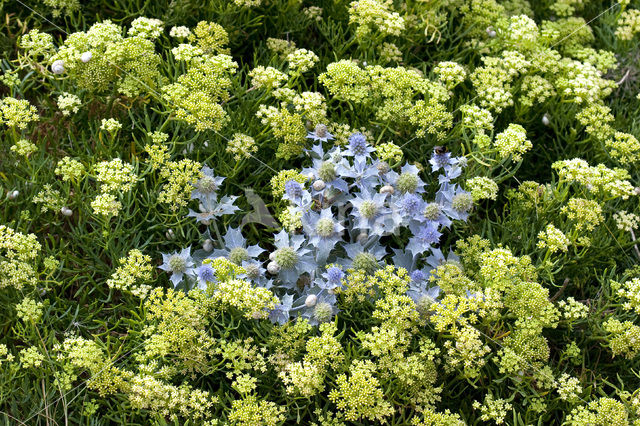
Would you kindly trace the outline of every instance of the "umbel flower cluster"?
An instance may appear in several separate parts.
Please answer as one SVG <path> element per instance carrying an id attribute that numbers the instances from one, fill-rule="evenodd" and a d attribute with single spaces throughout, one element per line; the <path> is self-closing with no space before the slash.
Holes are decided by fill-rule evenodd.
<path id="1" fill-rule="evenodd" d="M 556 0 L 351 0 L 115 1 L 43 0 L 4 2 L 0 28 L 0 265 L 0 423 L 25 425 L 100 424 L 278 425 L 341 426 L 379 424 L 416 426 L 485 425 L 640 426 L 640 168 L 639 1 Z"/>
<path id="2" fill-rule="evenodd" d="M 307 318 L 312 325 L 330 321 L 337 312 L 336 295 L 343 287 L 343 280 L 347 272 L 360 271 L 371 275 L 393 256 L 396 265 L 405 267 L 411 275 L 411 286 L 406 290 L 417 303 L 435 302 L 439 289 L 429 283 L 429 270 L 445 262 L 446 258 L 440 249 L 440 239 L 454 221 L 466 221 L 474 205 L 473 195 L 455 183 L 466 164 L 466 160 L 443 150 L 434 152 L 430 160 L 430 171 L 438 176 L 429 185 L 422 180 L 423 171 L 407 163 L 402 166 L 389 155 L 389 146 L 379 156 L 362 133 L 351 134 L 347 147 L 334 146 L 325 153 L 322 142 L 334 139 L 324 125 L 319 125 L 308 137 L 321 142 L 308 151 L 312 165 L 299 171 L 283 171 L 272 179 L 273 192 L 284 200 L 285 229 L 276 234 L 270 252 L 257 245 L 249 246 L 239 229 L 229 228 L 220 244 L 221 248 L 215 250 L 197 265 L 188 248 L 179 253 L 163 254 L 164 262 L 161 268 L 171 273 L 171 281 L 176 285 L 186 279 L 187 288 L 196 283 L 203 289 L 217 280 L 209 262 L 223 257 L 245 272 L 241 274 L 255 286 L 269 289 L 279 297 L 280 303 L 269 312 L 269 319 L 283 325 L 293 316 Z M 208 197 L 222 182 L 223 178 L 213 176 L 208 168 L 205 176 L 198 181 L 192 197 L 200 200 L 207 213 L 189 213 L 206 223 L 216 215 L 212 209 L 225 215 L 235 210 L 225 199 L 220 206 L 212 207 Z M 404 248 L 388 252 L 383 242 L 393 238 L 402 238 Z M 438 187 L 432 197 L 427 196 L 430 185 Z M 408 236 L 400 236 L 406 229 Z"/>

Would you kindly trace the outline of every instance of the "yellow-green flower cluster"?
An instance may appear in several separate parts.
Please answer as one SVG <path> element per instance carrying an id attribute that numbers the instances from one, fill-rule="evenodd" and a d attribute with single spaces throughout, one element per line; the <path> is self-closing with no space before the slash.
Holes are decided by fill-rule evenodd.
<path id="1" fill-rule="evenodd" d="M 41 212 L 46 212 L 50 210 L 56 212 L 60 211 L 61 208 L 65 206 L 66 200 L 62 195 L 57 189 L 53 189 L 50 184 L 43 185 L 43 189 L 36 194 L 33 199 L 33 203 L 42 204 L 41 208 Z"/>
<path id="2" fill-rule="evenodd" d="M 578 378 L 573 377 L 566 373 L 564 373 L 556 380 L 556 387 L 560 398 L 565 401 L 574 402 L 578 400 L 583 390 Z"/>
<path id="3" fill-rule="evenodd" d="M 328 64 L 325 72 L 319 75 L 318 79 L 334 97 L 345 101 L 364 102 L 369 94 L 369 84 L 370 79 L 366 71 L 359 66 L 355 61 L 344 59 Z"/>
<path id="4" fill-rule="evenodd" d="M 257 152 L 258 148 L 253 138 L 245 134 L 239 133 L 235 133 L 232 138 L 232 139 L 227 142 L 226 152 L 233 154 L 235 160 L 239 161 L 243 159 L 249 158 L 253 156 L 253 154 Z"/>
<path id="5" fill-rule="evenodd" d="M 624 404 L 609 397 L 603 397 L 584 405 L 579 407 L 571 411 L 571 414 L 567 415 L 564 423 L 571 426 L 607 425 L 614 426 L 625 426 L 630 425 L 628 414 Z M 635 426 L 639 425 L 637 419 L 633 424 Z"/>
<path id="6" fill-rule="evenodd" d="M 453 120 L 452 114 L 447 111 L 445 105 L 440 102 L 435 98 L 431 98 L 427 101 L 421 100 L 416 101 L 408 112 L 408 121 L 412 124 L 417 126 L 416 136 L 423 137 L 428 133 L 436 136 L 437 139 L 444 139 L 447 129 L 451 128 Z"/>
<path id="7" fill-rule="evenodd" d="M 303 12 L 309 19 L 314 20 L 319 22 L 322 21 L 322 17 L 323 9 L 320 7 L 315 6 L 311 6 L 304 9 L 303 8 Z"/>
<path id="8" fill-rule="evenodd" d="M 245 274 L 246 270 L 241 266 L 235 263 L 224 257 L 219 257 L 212 259 L 205 259 L 204 263 L 210 264 L 214 270 L 215 276 L 218 281 L 226 281 L 236 279 L 237 276 L 241 274 Z"/>
<path id="9" fill-rule="evenodd" d="M 168 146 L 164 145 L 168 138 L 168 134 L 158 131 L 148 132 L 147 135 L 153 143 L 145 145 L 145 150 L 150 158 L 151 165 L 153 170 L 157 170 L 167 162 L 169 161 L 170 155 L 168 152 Z"/>
<path id="10" fill-rule="evenodd" d="M 571 101 L 577 104 L 586 104 L 599 102 L 611 93 L 617 87 L 614 81 L 602 78 L 602 72 L 593 65 L 589 63 L 563 58 L 559 63 L 562 76 L 558 77 L 555 83 L 556 89 L 559 95 L 563 96 L 567 101 Z"/>
<path id="11" fill-rule="evenodd" d="M 511 82 L 513 77 L 503 66 L 485 66 L 483 67 L 478 67 L 470 74 L 470 78 L 480 100 L 480 106 L 499 113 L 505 108 L 513 105 L 513 98 Z"/>
<path id="12" fill-rule="evenodd" d="M 629 165 L 638 163 L 640 160 L 640 142 L 632 134 L 621 132 L 615 132 L 612 139 L 605 140 L 605 145 L 612 157 L 624 165 Z"/>
<path id="13" fill-rule="evenodd" d="M 565 236 L 563 232 L 557 228 L 552 224 L 548 224 L 544 231 L 539 231 L 538 238 L 537 248 L 547 248 L 551 253 L 564 252 L 568 252 L 568 246 L 572 244 L 569 239 Z"/>
<path id="14" fill-rule="evenodd" d="M 226 46 L 229 42 L 228 34 L 222 26 L 214 22 L 200 21 L 189 36 L 188 39 L 191 43 L 196 42 L 197 46 L 207 55 L 218 54 L 228 54 L 229 50 Z"/>
<path id="15" fill-rule="evenodd" d="M 587 133 L 600 141 L 606 141 L 612 137 L 613 137 L 614 131 L 610 124 L 614 121 L 615 117 L 611 113 L 611 109 L 602 103 L 591 103 L 586 105 L 583 109 L 576 114 L 576 119 L 584 126 Z"/>
<path id="16" fill-rule="evenodd" d="M 289 64 L 289 69 L 291 74 L 301 74 L 311 69 L 319 60 L 318 56 L 313 52 L 309 50 L 305 49 L 297 49 L 287 55 L 286 59 Z"/>
<path id="17" fill-rule="evenodd" d="M 126 392 L 132 408 L 140 410 L 148 410 L 154 415 L 168 418 L 175 422 L 180 418 L 191 419 L 197 423 L 201 422 L 211 417 L 211 409 L 218 401 L 217 397 L 206 391 L 195 389 L 186 384 L 176 386 L 148 374 L 139 374 L 131 378 L 130 382 L 126 384 Z"/>
<path id="18" fill-rule="evenodd" d="M 378 158 L 392 166 L 398 164 L 402 161 L 403 157 L 403 152 L 401 148 L 392 142 L 383 143 L 376 146 L 376 151 Z"/>
<path id="19" fill-rule="evenodd" d="M 22 36 L 18 43 L 18 47 L 26 51 L 25 52 L 28 56 L 35 59 L 39 57 L 48 57 L 51 53 L 55 51 L 55 46 L 53 42 L 53 38 L 50 34 L 41 32 L 37 29 L 34 28 Z"/>
<path id="20" fill-rule="evenodd" d="M 325 99 L 321 93 L 305 91 L 300 94 L 296 94 L 293 98 L 292 101 L 295 111 L 302 115 L 305 119 L 309 121 L 312 126 L 325 123 L 327 114 Z"/>
<path id="21" fill-rule="evenodd" d="M 479 177 L 479 176 L 466 180 L 466 188 L 470 191 L 474 201 L 478 201 L 484 199 L 496 200 L 498 191 L 498 186 L 496 182 L 491 179 L 487 177 Z"/>
<path id="22" fill-rule="evenodd" d="M 618 62 L 615 53 L 607 50 L 598 50 L 588 47 L 577 47 L 571 49 L 567 52 L 573 57 L 577 59 L 594 65 L 597 69 L 603 73 L 605 73 L 618 67 Z"/>
<path id="23" fill-rule="evenodd" d="M 640 351 L 640 327 L 634 324 L 630 321 L 626 321 L 622 322 L 615 318 L 610 317 L 608 320 L 603 323 L 604 330 L 609 334 L 607 337 L 609 346 L 614 356 L 622 355 L 628 359 L 634 358 Z"/>
<path id="24" fill-rule="evenodd" d="M 384 418 L 392 414 L 393 408 L 391 404 L 386 400 L 379 381 L 374 375 L 376 369 L 374 364 L 369 360 L 355 360 L 351 365 L 349 371 L 349 375 L 343 373 L 336 378 L 336 387 L 329 392 L 329 399 L 337 406 L 338 410 L 342 411 L 346 420 L 354 422 L 364 419 L 371 421 L 383 422 Z"/>
<path id="25" fill-rule="evenodd" d="M 640 279 L 634 278 L 622 284 L 616 282 L 612 282 L 611 285 L 612 289 L 615 291 L 617 296 L 626 299 L 626 300 L 623 306 L 625 310 L 634 311 L 640 315 Z"/>
<path id="26" fill-rule="evenodd" d="M 579 231 L 584 230 L 589 231 L 593 231 L 597 225 L 601 224 L 605 220 L 602 211 L 602 207 L 596 200 L 589 200 L 582 198 L 572 197 L 567 203 L 566 205 L 561 208 L 561 212 L 567 216 L 567 218 L 575 223 L 575 229 Z"/>
<path id="27" fill-rule="evenodd" d="M 19 290 L 26 285 L 36 285 L 36 271 L 34 263 L 40 252 L 41 246 L 38 242 L 35 235 L 31 234 L 26 235 L 16 231 L 4 225 L 0 225 L 0 256 L 0 272 L 0 288 L 13 287 Z"/>
<path id="28" fill-rule="evenodd" d="M 293 206 L 288 206 L 281 211 L 277 216 L 278 220 L 286 231 L 293 233 L 297 231 L 295 230 L 301 229 L 303 225 L 301 220 L 302 216 L 302 212 L 295 210 Z"/>
<path id="29" fill-rule="evenodd" d="M 270 106 L 261 105 L 256 114 L 257 117 L 261 119 L 262 124 L 270 126 L 272 132 L 275 137 L 283 139 L 283 143 L 279 145 L 276 154 L 278 158 L 290 159 L 296 157 L 302 153 L 306 142 L 307 131 L 302 116 L 297 113 L 291 113 L 287 108 L 278 108 Z"/>
<path id="30" fill-rule="evenodd" d="M 0 344 L 0 366 L 1 366 L 3 362 L 11 362 L 14 360 L 14 356 L 9 351 L 9 350 L 5 344 Z"/>
<path id="31" fill-rule="evenodd" d="M 0 100 L 0 124 L 3 124 L 12 129 L 16 128 L 23 131 L 32 122 L 38 121 L 39 117 L 37 113 L 37 109 L 26 100 L 21 100 L 11 97 L 6 97 Z"/>
<path id="32" fill-rule="evenodd" d="M 584 7 L 586 2 L 583 0 L 558 0 L 549 6 L 549 9 L 554 12 L 559 16 L 566 17 L 573 15 L 577 10 L 582 10 Z"/>
<path id="33" fill-rule="evenodd" d="M 640 33 L 640 10 L 636 9 L 627 9 L 621 13 L 618 19 L 616 32 L 614 33 L 619 40 L 628 41 L 632 40 L 636 34 Z"/>
<path id="34" fill-rule="evenodd" d="M 176 60 L 181 61 L 189 62 L 193 60 L 200 60 L 204 53 L 199 47 L 189 44 L 182 43 L 176 47 L 172 48 L 171 51 Z"/>
<path id="35" fill-rule="evenodd" d="M 233 400 L 231 410 L 228 417 L 232 424 L 247 425 L 275 426 L 281 424 L 285 421 L 285 407 L 279 406 L 273 402 L 262 399 L 258 400 L 255 395 L 250 395 L 241 400 Z"/>
<path id="36" fill-rule="evenodd" d="M 437 63 L 437 65 L 433 71 L 437 75 L 439 80 L 448 90 L 452 90 L 456 86 L 464 81 L 466 77 L 466 71 L 459 63 L 448 61 Z"/>
<path id="37" fill-rule="evenodd" d="M 74 12 L 80 9 L 80 4 L 79 0 L 43 0 L 42 3 L 50 8 L 51 15 L 55 18 L 60 17 L 64 12 L 64 15 L 69 16 Z"/>
<path id="38" fill-rule="evenodd" d="M 123 36 L 123 28 L 107 20 L 93 25 L 85 32 L 77 32 L 69 35 L 57 52 L 48 58 L 49 63 L 60 67 L 60 72 L 71 78 L 80 89 L 84 89 L 94 92 L 102 92 L 110 90 L 115 86 L 119 93 L 132 97 L 155 90 L 159 80 L 159 73 L 158 68 L 162 58 L 155 52 L 154 42 L 141 36 L 135 35 L 128 37 Z"/>
<path id="39" fill-rule="evenodd" d="M 268 289 L 254 286 L 251 282 L 238 279 L 237 278 L 213 284 L 214 293 L 211 298 L 225 308 L 232 307 L 243 313 L 246 318 L 253 319 L 267 318 L 269 314 L 269 310 L 272 310 L 279 301 L 275 295 Z"/>
<path id="40" fill-rule="evenodd" d="M 640 218 L 637 214 L 627 212 L 622 210 L 614 213 L 614 217 L 618 229 L 623 230 L 630 233 L 633 229 L 637 229 L 640 224 Z"/>
<path id="41" fill-rule="evenodd" d="M 160 170 L 160 177 L 167 181 L 158 195 L 158 200 L 163 203 L 169 204 L 172 211 L 175 211 L 182 207 L 186 206 L 190 199 L 194 186 L 198 179 L 202 177 L 201 164 L 197 162 L 187 159 L 183 159 L 179 161 L 173 161 L 163 164 Z"/>
<path id="42" fill-rule="evenodd" d="M 152 277 L 152 272 L 153 268 L 151 264 L 151 257 L 143 254 L 139 249 L 134 249 L 129 252 L 127 256 L 120 259 L 120 265 L 113 274 L 109 280 L 107 280 L 107 285 L 111 288 L 132 293 L 135 296 L 142 298 L 146 297 L 151 288 L 150 286 L 143 283 L 150 281 Z"/>
<path id="43" fill-rule="evenodd" d="M 563 160 L 553 163 L 552 168 L 556 170 L 562 180 L 573 182 L 577 182 L 585 186 L 589 191 L 599 195 L 611 198 L 618 198 L 627 199 L 635 194 L 634 188 L 629 181 L 630 177 L 629 173 L 624 169 L 619 168 L 609 169 L 603 163 L 596 166 L 591 166 L 584 160 L 576 158 L 569 160 Z"/>
<path id="44" fill-rule="evenodd" d="M 191 61 L 186 73 L 179 76 L 177 82 L 162 87 L 163 97 L 170 105 L 166 105 L 178 119 L 184 121 L 199 132 L 207 130 L 220 131 L 228 119 L 227 115 L 221 104 L 229 99 L 228 89 L 232 86 L 231 78 L 238 66 L 229 55 L 219 54 L 215 56 L 205 56 L 199 61 Z M 206 48 L 200 47 L 206 54 Z"/>
<path id="45" fill-rule="evenodd" d="M 143 38 L 153 40 L 159 37 L 163 33 L 164 29 L 164 23 L 158 19 L 142 17 L 138 17 L 131 22 L 131 25 L 127 33 L 132 36 L 139 36 Z"/>
<path id="46" fill-rule="evenodd" d="M 64 92 L 57 98 L 57 102 L 58 106 L 64 115 L 67 116 L 77 113 L 82 102 L 78 96 L 70 93 Z"/>
<path id="47" fill-rule="evenodd" d="M 190 29 L 188 27 L 184 26 L 174 26 L 170 29 L 169 36 L 175 38 L 184 39 L 188 37 L 192 34 Z"/>
<path id="48" fill-rule="evenodd" d="M 558 302 L 558 306 L 562 312 L 563 318 L 569 321 L 578 321 L 576 320 L 587 318 L 589 311 L 588 306 L 575 300 L 576 299 L 572 297 L 568 297 L 567 299 Z"/>
<path id="49" fill-rule="evenodd" d="M 383 63 L 396 62 L 401 62 L 403 57 L 402 53 L 398 47 L 393 43 L 383 42 L 379 47 L 379 52 L 380 58 Z"/>
<path id="50" fill-rule="evenodd" d="M 117 216 L 122 208 L 122 203 L 118 201 L 115 195 L 108 193 L 101 193 L 91 202 L 91 206 L 95 214 L 103 216 L 108 219 Z"/>
<path id="51" fill-rule="evenodd" d="M 515 124 L 510 124 L 507 129 L 497 135 L 494 141 L 494 145 L 502 159 L 506 159 L 510 157 L 515 161 L 521 161 L 522 155 L 532 148 L 532 143 L 527 139 L 526 130 L 521 125 Z"/>
<path id="52" fill-rule="evenodd" d="M 462 125 L 467 128 L 471 129 L 478 134 L 485 134 L 485 132 L 492 132 L 494 127 L 493 122 L 494 118 L 489 110 L 481 108 L 479 106 L 471 104 L 473 105 L 464 105 L 459 108 L 462 114 Z"/>
<path id="53" fill-rule="evenodd" d="M 20 303 L 15 306 L 17 314 L 17 317 L 26 323 L 30 323 L 34 324 L 40 321 L 42 317 L 44 310 L 44 303 L 35 301 L 35 300 L 29 297 L 25 297 Z"/>
<path id="54" fill-rule="evenodd" d="M 26 158 L 38 150 L 37 146 L 31 142 L 25 139 L 21 139 L 9 148 L 13 152 Z"/>
<path id="55" fill-rule="evenodd" d="M 55 170 L 54 169 L 55 174 L 61 176 L 63 181 L 77 181 L 81 178 L 85 171 L 84 165 L 77 160 L 71 158 L 67 156 L 61 159 L 57 164 Z"/>
<path id="56" fill-rule="evenodd" d="M 384 36 L 399 36 L 405 28 L 405 21 L 399 14 L 391 9 L 393 3 L 383 0 L 358 0 L 350 3 L 349 12 L 349 24 L 356 25 L 356 37 L 362 42 L 375 31 Z"/>
<path id="57" fill-rule="evenodd" d="M 267 48 L 277 54 L 278 54 L 281 59 L 284 59 L 297 48 L 295 42 L 287 40 L 269 37 L 266 42 Z"/>
<path id="58" fill-rule="evenodd" d="M 40 367 L 44 360 L 44 356 L 36 346 L 31 346 L 21 350 L 19 354 L 20 361 L 22 368 L 26 369 Z"/>
<path id="59" fill-rule="evenodd" d="M 519 100 L 521 105 L 532 107 L 538 104 L 543 104 L 548 99 L 556 95 L 554 87 L 548 80 L 541 76 L 537 75 L 528 75 L 523 78 L 521 86 L 521 94 Z"/>
<path id="60" fill-rule="evenodd" d="M 500 398 L 494 398 L 492 394 L 487 394 L 482 404 L 478 401 L 474 401 L 473 408 L 481 411 L 480 419 L 486 421 L 492 421 L 498 425 L 503 424 L 505 418 L 512 408 L 511 404 L 505 400 Z"/>
<path id="61" fill-rule="evenodd" d="M 117 120 L 113 118 L 108 118 L 110 119 L 102 119 L 100 129 L 107 131 L 109 133 L 114 134 L 118 132 L 122 127 L 122 124 Z"/>
<path id="62" fill-rule="evenodd" d="M 125 193 L 130 192 L 138 179 L 137 175 L 134 172 L 134 166 L 128 163 L 123 162 L 120 158 L 115 158 L 110 161 L 104 161 L 97 164 L 94 169 L 96 173 L 96 179 L 100 184 L 100 189 L 105 193 L 114 193 L 118 192 Z"/>
<path id="63" fill-rule="evenodd" d="M 307 352 L 302 361 L 296 362 L 286 362 L 280 371 L 279 376 L 285 384 L 288 393 L 298 396 L 309 397 L 316 395 L 324 390 L 324 378 L 330 368 L 335 370 L 340 366 L 344 359 L 343 349 L 338 339 L 335 335 L 337 331 L 336 324 L 332 322 L 320 324 L 320 336 L 312 337 L 305 343 Z M 303 332 L 308 326 L 307 321 L 299 320 Z"/>
<path id="64" fill-rule="evenodd" d="M 286 74 L 272 67 L 257 66 L 248 73 L 249 77 L 251 77 L 251 85 L 252 87 L 264 89 L 270 91 L 281 87 L 283 82 L 287 81 L 288 77 Z"/>

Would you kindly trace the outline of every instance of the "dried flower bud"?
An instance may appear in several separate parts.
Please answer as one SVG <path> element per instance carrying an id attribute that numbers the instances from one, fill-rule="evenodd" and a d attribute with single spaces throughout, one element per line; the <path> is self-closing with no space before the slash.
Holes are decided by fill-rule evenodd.
<path id="1" fill-rule="evenodd" d="M 51 69 L 54 74 L 62 74 L 64 71 L 65 70 L 64 65 L 64 61 L 60 60 L 57 60 L 53 62 L 51 66 Z"/>
<path id="2" fill-rule="evenodd" d="M 83 63 L 86 63 L 90 61 L 92 57 L 92 52 L 88 51 L 83 53 L 82 52 L 81 58 L 80 58 Z"/>

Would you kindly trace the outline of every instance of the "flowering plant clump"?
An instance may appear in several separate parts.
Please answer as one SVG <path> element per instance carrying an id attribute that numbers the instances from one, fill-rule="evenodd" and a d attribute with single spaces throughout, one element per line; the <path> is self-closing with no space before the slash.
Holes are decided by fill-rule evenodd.
<path id="1" fill-rule="evenodd" d="M 275 0 L 111 2 L 104 1 L 44 0 L 37 2 L 5 2 L 0 35 L 0 250 L 0 420 L 7 424 L 94 424 L 285 425 L 336 426 L 377 424 L 422 426 L 501 425 L 640 425 L 640 171 L 640 101 L 639 66 L 640 2 L 587 0 L 322 1 Z"/>

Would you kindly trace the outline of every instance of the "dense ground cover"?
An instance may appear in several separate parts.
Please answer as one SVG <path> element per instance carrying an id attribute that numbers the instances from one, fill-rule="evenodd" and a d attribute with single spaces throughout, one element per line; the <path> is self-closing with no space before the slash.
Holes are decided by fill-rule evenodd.
<path id="1" fill-rule="evenodd" d="M 411 425 L 507 424 L 640 425 L 640 251 L 635 240 L 639 217 L 640 109 L 640 2 L 584 0 L 418 0 L 404 1 L 194 0 L 150 1 L 2 0 L 0 115 L 0 418 L 7 424 L 378 424 Z"/>

